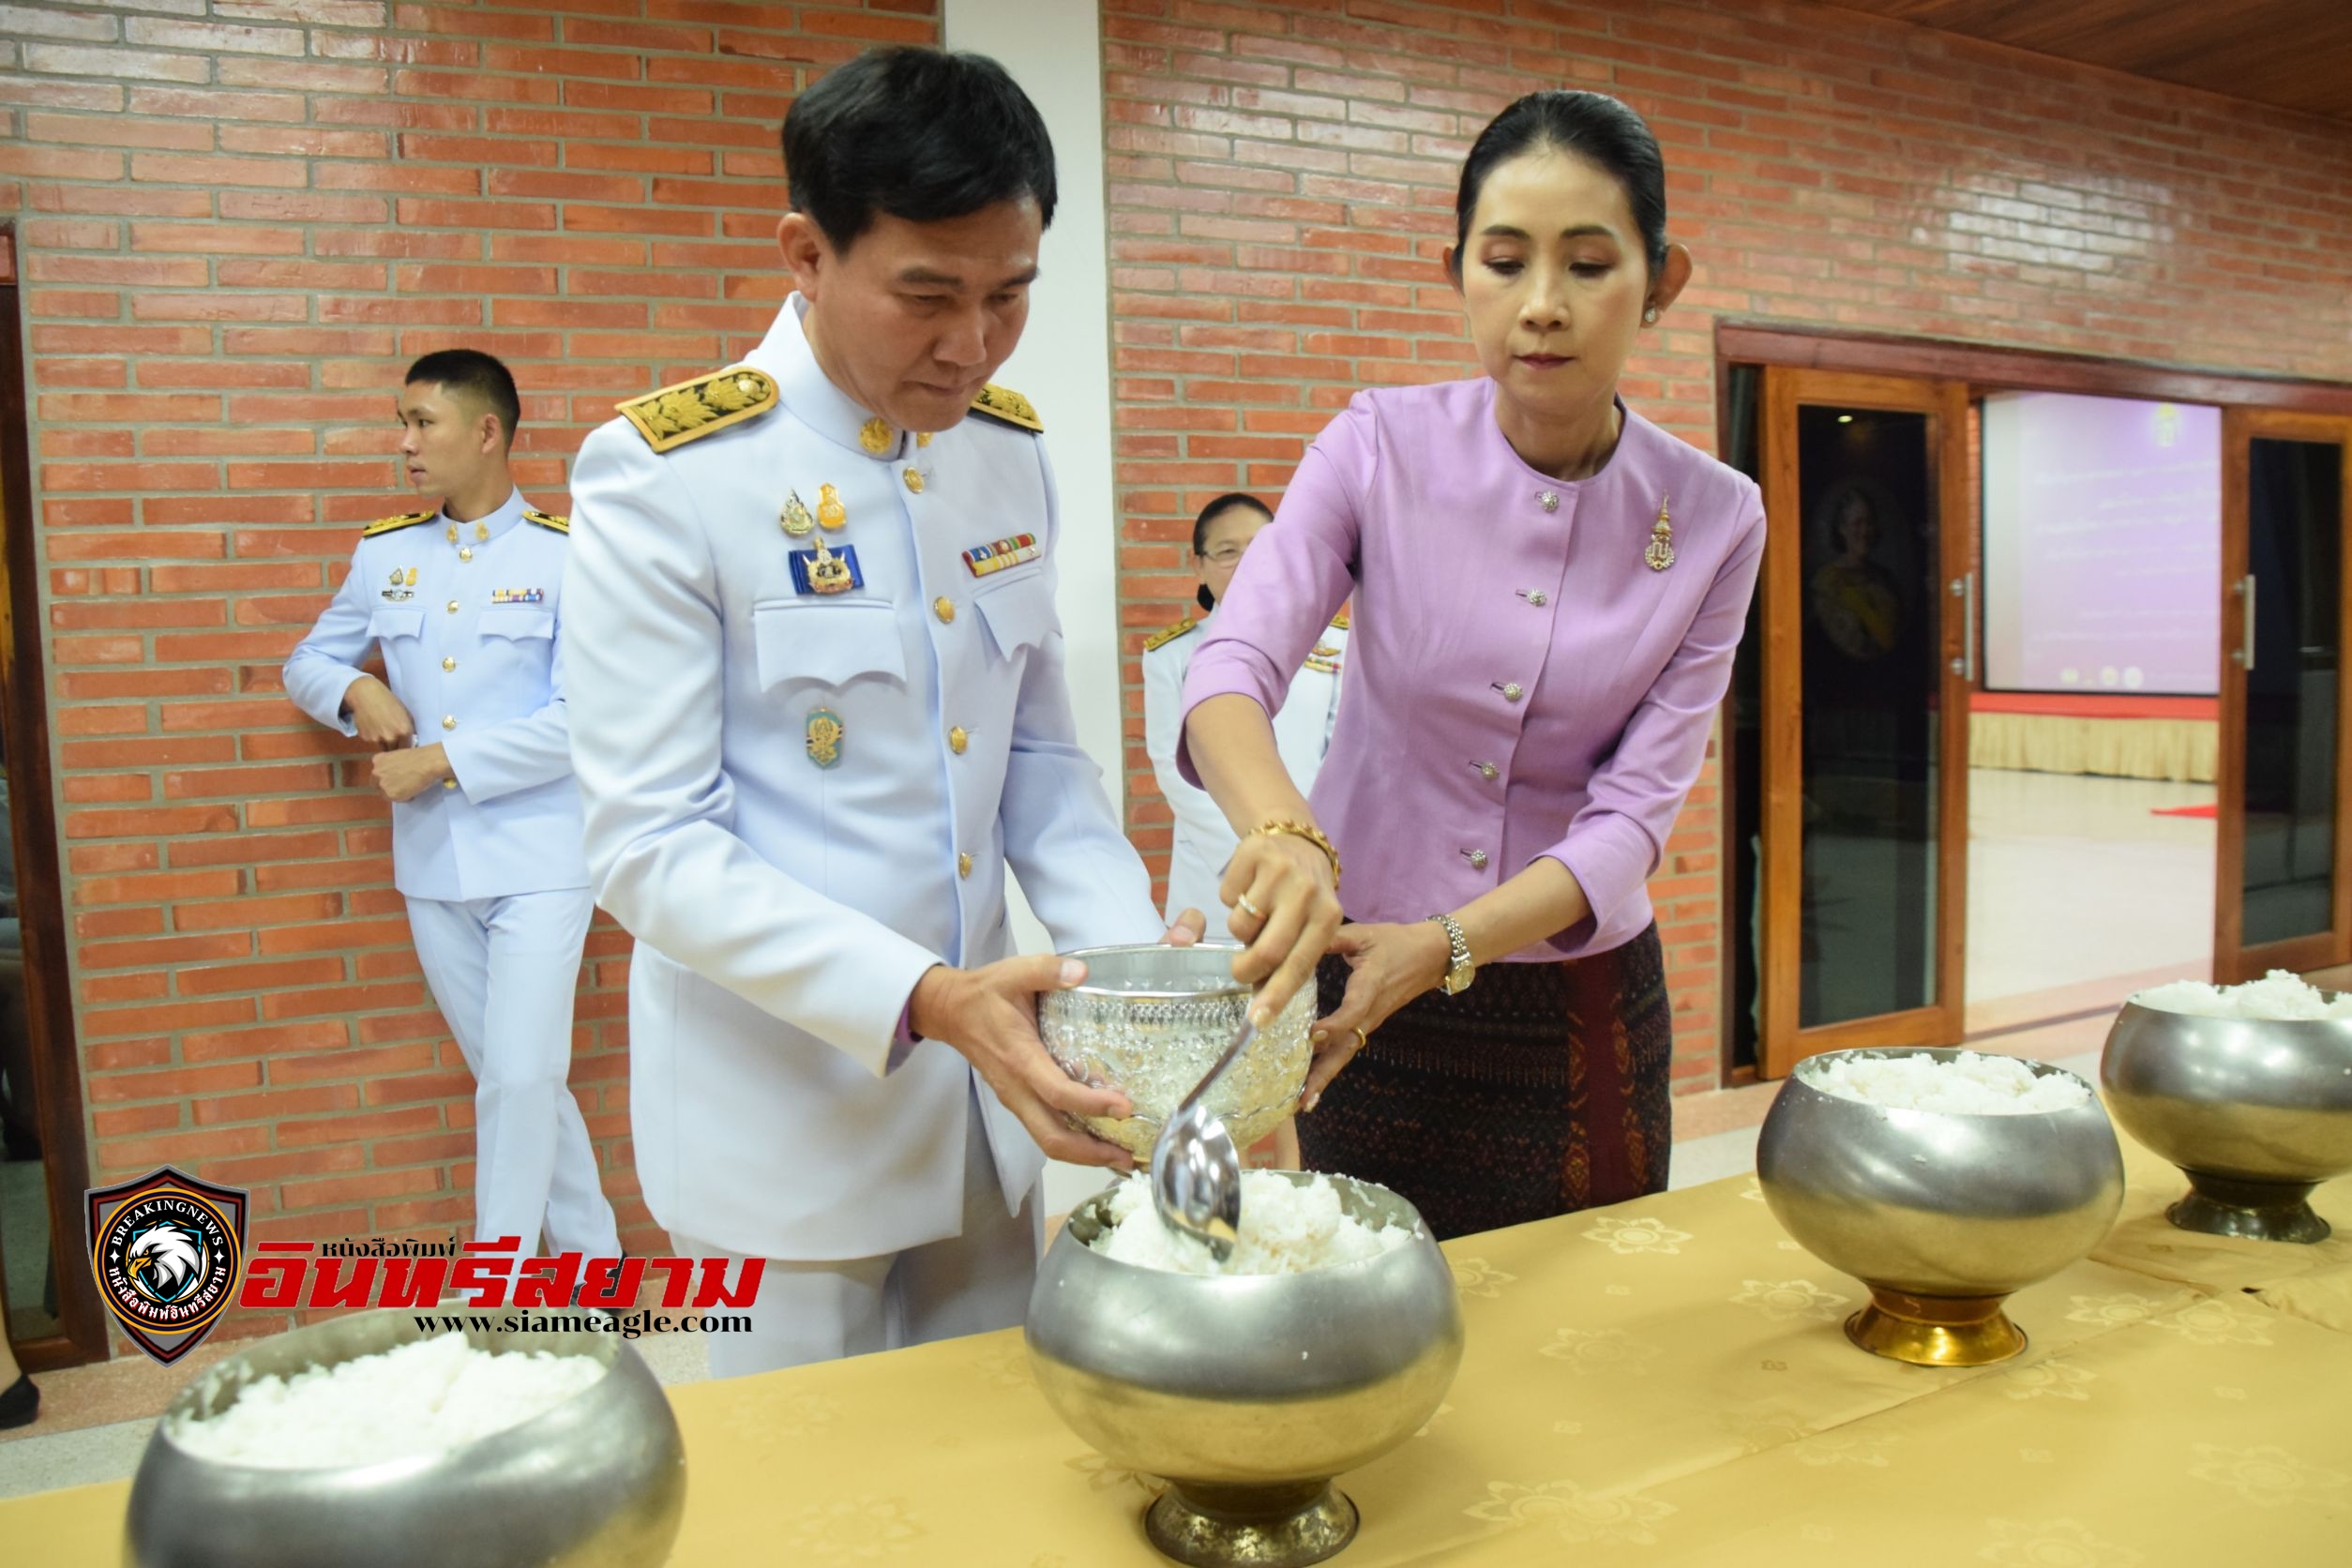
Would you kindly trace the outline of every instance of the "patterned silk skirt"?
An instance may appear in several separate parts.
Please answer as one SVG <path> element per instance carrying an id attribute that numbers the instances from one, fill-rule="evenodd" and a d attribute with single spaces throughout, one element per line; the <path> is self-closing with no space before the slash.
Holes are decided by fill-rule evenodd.
<path id="1" fill-rule="evenodd" d="M 1304 1168 L 1379 1182 L 1411 1200 L 1440 1240 L 1655 1194 L 1666 1187 L 1671 1136 L 1669 1079 L 1672 1023 L 1655 924 L 1619 949 L 1572 960 L 1490 964 L 1460 996 L 1425 992 L 1391 1016 L 1297 1124 Z M 1349 971 L 1343 957 L 1326 957 L 1318 972 L 1320 1016 L 1337 1007 Z"/>

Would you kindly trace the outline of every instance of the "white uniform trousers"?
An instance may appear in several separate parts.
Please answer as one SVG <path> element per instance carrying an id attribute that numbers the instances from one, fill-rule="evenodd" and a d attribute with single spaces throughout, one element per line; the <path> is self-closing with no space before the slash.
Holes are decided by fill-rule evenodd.
<path id="1" fill-rule="evenodd" d="M 567 1083 L 575 993 L 584 938 L 593 912 L 592 894 L 584 888 L 460 901 L 408 898 L 409 918 L 425 976 L 476 1081 L 475 1239 L 520 1236 L 526 1256 L 535 1254 L 543 1225 L 548 1254 L 577 1250 L 593 1259 L 620 1255 L 614 1213 L 604 1194 L 584 1120 Z"/>
<path id="2" fill-rule="evenodd" d="M 1025 1321 L 1042 1241 L 1041 1187 L 1033 1186 L 1017 1216 L 1009 1214 L 975 1099 L 969 1103 L 961 1234 L 891 1254 L 857 1259 L 815 1261 L 768 1259 L 747 1333 L 713 1333 L 705 1335 L 711 1377 L 736 1377 L 1006 1328 Z M 740 1259 L 744 1256 L 673 1231 L 671 1238 L 678 1257 Z M 975 1081 L 972 1093 L 987 1093 Z"/>

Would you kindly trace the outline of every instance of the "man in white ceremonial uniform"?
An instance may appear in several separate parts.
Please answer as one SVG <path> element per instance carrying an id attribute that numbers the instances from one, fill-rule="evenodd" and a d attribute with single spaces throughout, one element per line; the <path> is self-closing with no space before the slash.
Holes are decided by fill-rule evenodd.
<path id="1" fill-rule="evenodd" d="M 574 632 L 572 734 L 596 897 L 637 937 L 630 984 L 633 1145 L 647 1203 L 682 1255 L 768 1259 L 750 1334 L 710 1337 L 712 1373 L 729 1376 L 1007 1326 L 1024 1315 L 1040 1242 L 1039 1181 L 1046 1155 L 1120 1168 L 1124 1152 L 1069 1129 L 1060 1113 L 1124 1114 L 1124 1097 L 1075 1083 L 1047 1058 L 1034 1032 L 1034 997 L 1084 972 L 1052 955 L 1008 958 L 1006 861 L 1059 948 L 1163 939 L 1145 872 L 1074 732 L 1055 601 L 1056 497 L 1034 410 L 988 379 L 1018 342 L 1054 191 L 1050 147 L 1036 110 L 992 61 L 906 48 L 875 52 L 835 70 L 796 100 L 783 132 L 792 204 L 778 236 L 797 290 L 746 362 L 632 401 L 587 441 L 577 464 L 567 611 Z"/>
<path id="2" fill-rule="evenodd" d="M 316 721 L 374 746 L 373 781 L 392 804 L 394 883 L 405 898 L 422 970 L 476 1082 L 475 1239 L 520 1238 L 525 1253 L 575 1251 L 594 1259 L 620 1253 L 614 1214 L 603 1192 L 583 1117 L 567 1086 L 574 996 L 585 932 L 593 912 L 566 729 L 562 586 L 568 550 L 566 520 L 528 508 L 507 462 L 519 405 L 511 375 L 496 359 L 473 350 L 445 350 L 416 361 L 400 396 L 401 455 L 413 485 L 442 499 L 439 509 L 387 518 L 366 528 L 339 592 L 283 667 L 288 696 Z M 371 648 L 381 649 L 385 680 L 358 669 Z"/>

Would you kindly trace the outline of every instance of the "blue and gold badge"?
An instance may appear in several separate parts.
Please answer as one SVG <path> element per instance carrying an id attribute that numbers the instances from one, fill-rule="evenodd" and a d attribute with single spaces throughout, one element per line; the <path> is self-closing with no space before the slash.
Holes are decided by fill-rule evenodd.
<path id="1" fill-rule="evenodd" d="M 796 594 L 833 595 L 865 587 L 854 547 L 845 546 L 837 551 L 831 549 L 821 536 L 816 550 L 796 550 L 789 552 L 790 566 Z"/>

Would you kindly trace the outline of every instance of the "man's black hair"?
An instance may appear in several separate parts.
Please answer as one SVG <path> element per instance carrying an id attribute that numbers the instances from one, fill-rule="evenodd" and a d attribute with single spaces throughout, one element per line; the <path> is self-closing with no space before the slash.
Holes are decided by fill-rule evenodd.
<path id="1" fill-rule="evenodd" d="M 825 74 L 792 104 L 781 131 L 792 207 L 810 217 L 837 249 L 847 250 L 881 213 L 917 223 L 965 217 L 1001 202 L 1033 199 L 1044 225 L 1050 225 L 1057 200 L 1050 138 L 1038 110 L 998 63 L 979 54 L 904 46 L 872 50 Z"/>
<path id="2" fill-rule="evenodd" d="M 458 348 L 431 352 L 417 359 L 408 369 L 406 384 L 436 384 L 474 409 L 494 413 L 499 419 L 505 443 L 511 448 L 520 413 L 519 396 L 513 375 L 500 360 L 479 350 Z"/>

